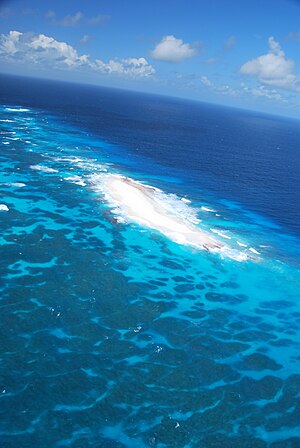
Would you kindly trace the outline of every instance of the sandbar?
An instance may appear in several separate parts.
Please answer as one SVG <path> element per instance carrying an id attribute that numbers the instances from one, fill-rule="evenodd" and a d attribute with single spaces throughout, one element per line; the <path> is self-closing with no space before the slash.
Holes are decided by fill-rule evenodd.
<path id="1" fill-rule="evenodd" d="M 193 248 L 220 254 L 222 258 L 229 258 L 240 262 L 249 260 L 256 261 L 260 261 L 252 254 L 247 253 L 245 249 L 241 250 L 233 247 L 230 243 L 227 244 L 215 237 L 215 233 L 230 240 L 231 238 L 216 231 L 213 233 L 203 229 L 199 225 L 200 221 L 195 215 L 195 209 L 181 200 L 178 196 L 166 193 L 152 186 L 144 184 L 128 177 L 117 174 L 109 173 L 102 173 L 89 176 L 89 182 L 92 189 L 102 195 L 111 208 L 113 213 L 118 215 L 117 222 L 134 222 L 143 227 L 158 231 L 174 242 L 181 245 L 189 246 Z"/>
<path id="2" fill-rule="evenodd" d="M 108 203 L 125 219 L 151 229 L 158 231 L 176 243 L 211 252 L 218 252 L 227 257 L 242 261 L 251 257 L 233 249 L 216 238 L 207 231 L 202 229 L 184 216 L 180 216 L 175 210 L 176 206 L 171 209 L 167 194 L 159 195 L 160 190 L 152 186 L 146 185 L 127 177 L 116 174 L 106 173 L 108 174 L 91 175 L 90 180 L 93 189 L 101 191 Z M 178 204 L 182 201 L 178 197 Z M 189 207 L 186 203 L 184 207 Z"/>

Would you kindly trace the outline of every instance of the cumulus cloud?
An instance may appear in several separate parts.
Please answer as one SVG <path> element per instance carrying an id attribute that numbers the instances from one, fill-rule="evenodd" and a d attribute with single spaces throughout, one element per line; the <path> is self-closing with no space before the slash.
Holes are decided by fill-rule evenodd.
<path id="1" fill-rule="evenodd" d="M 126 59 L 112 60 L 105 62 L 99 59 L 93 60 L 86 54 L 79 55 L 76 49 L 70 45 L 64 42 L 58 41 L 53 38 L 43 34 L 23 33 L 16 31 L 11 31 L 6 35 L 0 35 L 0 59 L 9 62 L 32 64 L 43 68 L 50 67 L 53 69 L 76 69 L 81 68 L 107 74 L 134 77 L 147 77 L 155 73 L 154 68 L 149 64 L 145 58 L 130 58 Z"/>
<path id="2" fill-rule="evenodd" d="M 0 41 L 0 52 L 3 54 L 9 55 L 13 55 L 17 50 L 16 49 L 16 44 L 17 44 L 22 33 L 21 33 L 17 31 L 10 31 L 10 33 L 6 36 L 2 35 Z"/>
<path id="3" fill-rule="evenodd" d="M 168 35 L 163 37 L 161 41 L 156 45 L 154 49 L 151 53 L 152 58 L 163 61 L 175 63 L 180 62 L 186 59 L 193 57 L 196 53 L 196 49 L 191 46 L 190 44 L 186 43 L 172 35 Z"/>
<path id="4" fill-rule="evenodd" d="M 46 14 L 46 16 L 51 22 L 56 25 L 60 25 L 66 27 L 74 27 L 80 25 L 91 25 L 95 26 L 104 24 L 106 22 L 110 19 L 110 16 L 101 14 L 91 17 L 86 17 L 81 11 L 75 12 L 77 13 L 67 15 L 61 19 L 57 18 L 56 14 L 53 10 L 49 10 Z"/>
<path id="5" fill-rule="evenodd" d="M 296 91 L 300 91 L 300 80 L 294 73 L 294 61 L 286 58 L 284 52 L 272 36 L 268 39 L 269 47 L 269 52 L 247 62 L 241 66 L 240 70 L 241 74 L 256 77 L 262 84 L 280 87 Z"/>
<path id="6" fill-rule="evenodd" d="M 54 39 L 43 34 L 22 33 L 17 31 L 11 31 L 6 35 L 0 35 L 0 57 L 5 60 L 9 61 L 39 64 L 54 66 L 68 66 L 68 67 L 86 64 L 88 60 L 88 55 L 83 55 L 79 56 L 76 50 L 71 46 L 64 42 L 61 42 Z"/>
<path id="7" fill-rule="evenodd" d="M 88 63 L 88 55 L 83 55 L 79 56 L 77 52 L 73 47 L 69 45 L 64 42 L 60 42 L 51 37 L 49 37 L 43 34 L 37 36 L 33 36 L 29 44 L 31 51 L 31 57 L 33 54 L 36 61 L 40 60 L 42 54 L 44 60 L 50 60 L 60 62 L 60 61 L 68 66 L 80 65 Z"/>

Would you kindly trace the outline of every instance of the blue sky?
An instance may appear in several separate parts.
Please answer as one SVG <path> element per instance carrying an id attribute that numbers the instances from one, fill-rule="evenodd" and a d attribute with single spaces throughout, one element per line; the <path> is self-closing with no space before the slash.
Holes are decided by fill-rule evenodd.
<path id="1" fill-rule="evenodd" d="M 207 1 L 195 0 L 108 0 L 64 1 L 11 0 L 0 2 L 0 72 L 57 79 L 131 89 L 188 98 L 273 113 L 300 118 L 300 1 L 292 0 L 211 0 Z"/>

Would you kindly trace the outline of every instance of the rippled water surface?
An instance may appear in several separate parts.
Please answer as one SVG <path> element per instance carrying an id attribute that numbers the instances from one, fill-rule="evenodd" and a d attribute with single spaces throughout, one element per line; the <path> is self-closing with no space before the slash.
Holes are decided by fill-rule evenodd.
<path id="1" fill-rule="evenodd" d="M 49 111 L 19 104 L 3 105 L 0 110 L 1 144 L 1 281 L 0 447 L 7 447 L 187 447 L 253 447 L 284 448 L 300 446 L 300 375 L 299 240 L 279 223 L 232 200 L 222 197 L 180 177 L 180 172 L 162 163 L 133 155 L 131 160 L 125 150 L 71 124 Z M 236 253 L 248 255 L 243 261 L 177 243 L 156 229 L 144 226 L 127 215 L 120 205 L 110 202 L 101 179 L 108 174 L 123 175 L 158 189 L 159 200 L 185 220 L 216 237 Z"/>

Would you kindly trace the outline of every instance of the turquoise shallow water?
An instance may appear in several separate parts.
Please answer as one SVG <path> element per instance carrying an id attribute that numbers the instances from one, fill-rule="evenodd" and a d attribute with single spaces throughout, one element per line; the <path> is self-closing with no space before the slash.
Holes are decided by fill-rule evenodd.
<path id="1" fill-rule="evenodd" d="M 4 447 L 50 446 L 95 447 L 295 447 L 300 445 L 299 405 L 300 378 L 299 239 L 285 232 L 280 225 L 226 198 L 220 198 L 199 187 L 189 188 L 174 169 L 170 174 L 158 164 L 144 171 L 145 160 L 132 158 L 122 149 L 70 125 L 39 109 L 4 105 L 0 110 L 1 128 L 1 203 L 8 208 L 1 211 L 1 309 L 0 438 Z M 164 201 L 200 219 L 199 228 L 215 230 L 228 237 L 223 240 L 235 250 L 246 252 L 257 259 L 241 262 L 177 244 L 158 232 L 132 222 L 108 202 L 93 181 L 93 174 L 119 173 L 162 189 Z M 181 201 L 181 197 L 192 201 L 187 205 Z"/>

